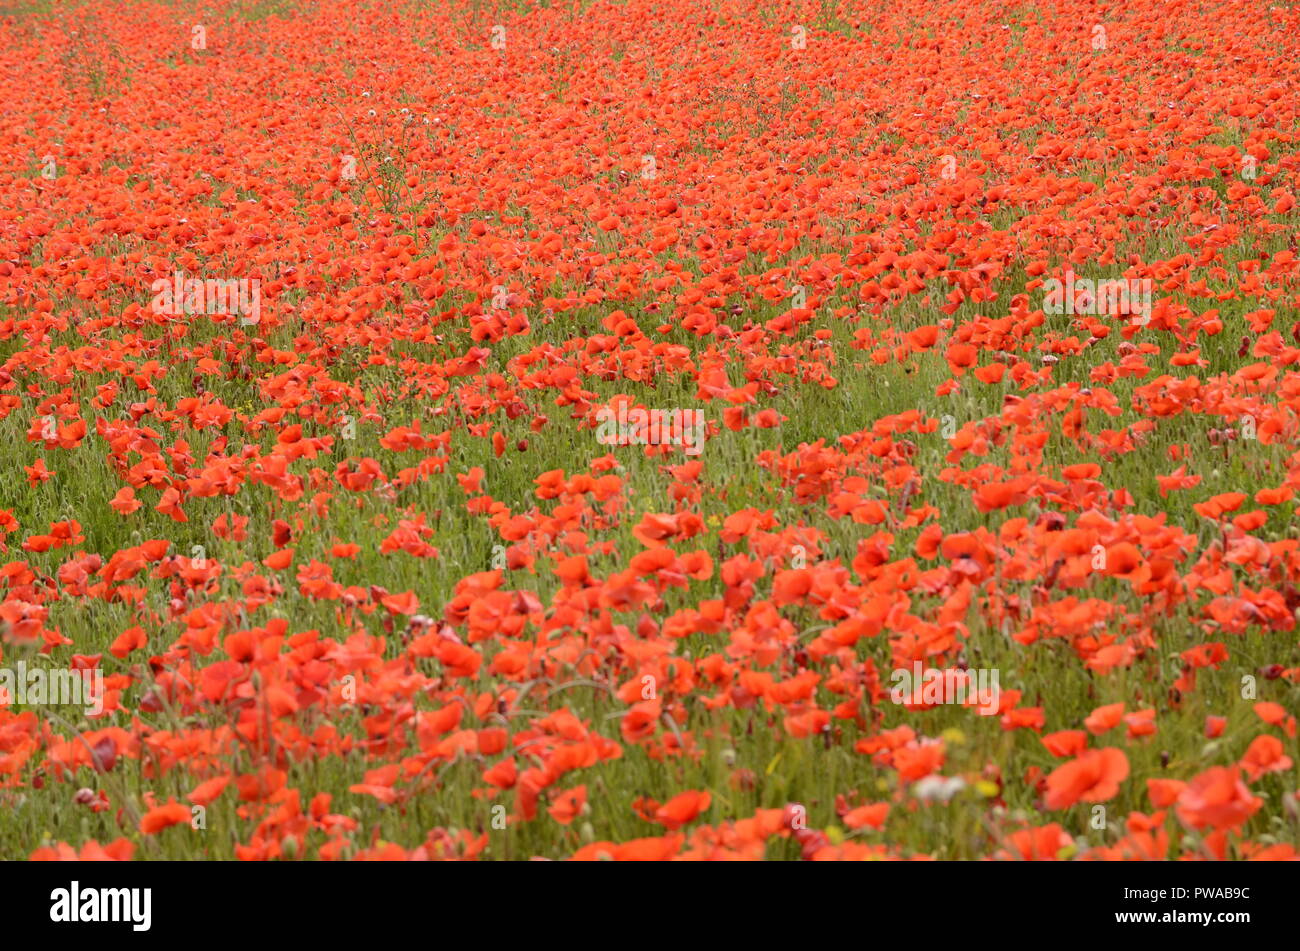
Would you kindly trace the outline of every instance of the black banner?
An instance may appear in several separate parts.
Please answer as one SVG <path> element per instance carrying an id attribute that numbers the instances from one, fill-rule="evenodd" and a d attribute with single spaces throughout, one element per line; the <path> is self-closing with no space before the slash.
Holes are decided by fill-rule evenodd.
<path id="1" fill-rule="evenodd" d="M 1035 920 L 1073 935 L 1140 933 L 1144 939 L 1180 940 L 1193 930 L 1231 942 L 1259 928 L 1280 928 L 1294 915 L 1294 871 L 1280 863 L 895 863 L 858 868 L 732 863 L 724 871 L 693 862 L 657 869 L 649 863 L 561 863 L 130 863 L 10 863 L 4 867 L 10 912 L 19 928 L 46 931 L 52 936 L 136 940 L 249 937 L 259 943 L 364 940 L 414 929 L 483 928 L 485 940 L 517 940 L 537 926 L 537 937 L 561 938 L 566 927 L 617 936 L 637 921 L 660 923 L 665 939 L 675 927 L 716 928 L 732 937 L 750 930 L 770 940 L 784 924 L 799 932 L 818 922 L 853 921 L 878 927 L 969 931 L 976 921 L 993 936 Z"/>

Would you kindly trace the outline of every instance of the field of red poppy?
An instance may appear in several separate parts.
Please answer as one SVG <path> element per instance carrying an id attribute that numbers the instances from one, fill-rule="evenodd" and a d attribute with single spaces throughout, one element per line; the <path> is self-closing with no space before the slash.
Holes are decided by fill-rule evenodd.
<path id="1" fill-rule="evenodd" d="M 24 859 L 1292 859 L 1300 857 L 1300 638 L 1300 259 L 1296 251 L 1300 13 L 1290 4 L 1158 2 L 623 0 L 241 0 L 233 3 L 12 1 L 0 11 L 0 438 L 9 474 L 0 493 L 0 857 Z"/>

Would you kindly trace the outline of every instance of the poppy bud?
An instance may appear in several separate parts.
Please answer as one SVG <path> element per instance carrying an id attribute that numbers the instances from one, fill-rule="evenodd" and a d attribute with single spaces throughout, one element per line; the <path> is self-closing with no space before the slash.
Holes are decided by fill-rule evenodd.
<path id="1" fill-rule="evenodd" d="M 747 791 L 755 788 L 756 784 L 756 776 L 751 770 L 745 769 L 739 769 L 732 772 L 729 778 L 729 785 L 734 789 Z"/>

